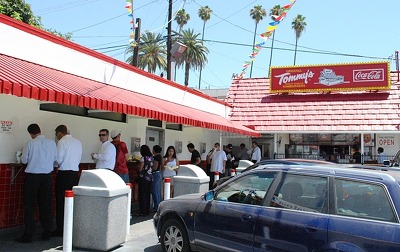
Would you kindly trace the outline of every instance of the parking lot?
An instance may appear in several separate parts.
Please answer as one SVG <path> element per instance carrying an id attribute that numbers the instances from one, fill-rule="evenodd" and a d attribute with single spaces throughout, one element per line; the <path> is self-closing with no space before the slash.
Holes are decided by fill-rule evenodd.
<path id="1" fill-rule="evenodd" d="M 143 251 L 150 252 L 160 252 L 161 248 L 156 237 L 152 222 L 152 215 L 145 217 L 138 217 L 134 216 L 131 221 L 130 233 L 127 237 L 127 241 L 121 246 L 110 251 L 117 252 L 128 252 L 126 251 L 135 252 Z M 13 240 L 21 235 L 23 231 L 22 227 L 0 231 L 0 251 L 15 252 L 30 251 L 28 252 L 51 251 L 62 251 L 63 242 L 62 237 L 53 237 L 48 241 L 41 241 L 40 236 L 41 232 L 40 228 L 36 229 L 36 234 L 32 243 L 28 244 L 17 243 Z M 77 252 L 82 251 L 88 251 L 77 248 L 73 248 L 73 251 Z M 40 227 L 40 223 L 36 226 Z"/>

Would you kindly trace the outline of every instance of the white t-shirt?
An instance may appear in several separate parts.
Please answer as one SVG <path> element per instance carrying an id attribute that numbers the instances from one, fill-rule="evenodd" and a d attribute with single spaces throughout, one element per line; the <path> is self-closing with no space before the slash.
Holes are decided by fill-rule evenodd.
<path id="1" fill-rule="evenodd" d="M 167 177 L 171 177 L 176 176 L 176 172 L 175 170 L 171 170 L 167 167 L 164 168 L 163 176 L 164 178 Z M 174 159 L 171 161 L 166 163 L 165 166 L 174 167 L 176 166 L 176 159 Z"/>
<path id="2" fill-rule="evenodd" d="M 217 172 L 222 173 L 224 168 L 224 162 L 222 162 L 227 160 L 226 154 L 224 151 L 220 150 L 218 151 L 214 151 L 214 152 L 212 155 L 211 167 L 210 171 L 213 172 Z"/>

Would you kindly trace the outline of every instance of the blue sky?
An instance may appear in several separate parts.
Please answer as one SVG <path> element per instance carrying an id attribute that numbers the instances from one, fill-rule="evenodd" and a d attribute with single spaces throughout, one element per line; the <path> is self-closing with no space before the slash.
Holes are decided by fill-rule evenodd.
<path id="1" fill-rule="evenodd" d="M 399 48 L 400 35 L 397 30 L 400 22 L 400 0 L 383 0 L 379 1 L 365 0 L 297 0 L 284 20 L 277 26 L 272 61 L 272 66 L 293 66 L 295 34 L 291 27 L 291 23 L 294 17 L 300 14 L 306 17 L 306 29 L 299 39 L 296 65 L 304 65 L 361 62 L 389 60 Z M 207 5 L 214 11 L 206 25 L 205 36 L 205 45 L 209 48 L 208 63 L 202 73 L 201 88 L 226 88 L 230 86 L 232 73 L 241 74 L 244 62 L 249 60 L 249 56 L 252 51 L 253 34 L 256 23 L 249 16 L 250 9 L 257 5 L 261 5 L 268 12 L 275 4 L 288 5 L 290 0 L 186 0 L 173 0 L 173 13 L 183 7 L 191 17 L 184 29 L 189 28 L 201 34 L 203 22 L 198 16 L 198 8 Z M 125 49 L 128 44 L 131 24 L 125 5 L 126 0 L 25 0 L 30 4 L 35 15 L 41 16 L 45 27 L 55 29 L 63 33 L 72 32 L 74 42 L 121 60 L 126 61 Z M 166 35 L 166 29 L 168 10 L 168 0 L 134 0 L 134 18 L 141 18 L 143 31 L 148 30 Z M 268 76 L 272 40 L 272 36 L 254 60 L 252 77 L 264 77 Z M 199 82 L 199 71 L 190 71 L 189 87 L 198 88 Z M 259 23 L 257 33 L 265 32 L 271 19 L 268 15 Z M 176 79 L 177 83 L 184 83 L 184 70 L 178 69 Z M 178 31 L 178 25 L 173 20 L 172 29 Z M 391 69 L 395 71 L 395 62 L 391 59 Z M 256 43 L 263 42 L 257 35 Z M 245 77 L 249 77 L 249 68 Z"/>

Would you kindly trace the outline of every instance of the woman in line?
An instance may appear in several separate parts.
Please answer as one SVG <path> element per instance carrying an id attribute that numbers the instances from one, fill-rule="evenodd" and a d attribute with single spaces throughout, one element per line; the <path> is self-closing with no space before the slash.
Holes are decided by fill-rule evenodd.
<path id="1" fill-rule="evenodd" d="M 165 155 L 163 158 L 163 163 L 162 167 L 163 171 L 163 177 L 165 182 L 165 178 L 169 178 L 171 179 L 170 184 L 170 195 L 171 199 L 173 197 L 174 189 L 173 177 L 177 175 L 177 173 L 179 165 L 179 161 L 176 155 L 176 152 L 174 146 L 169 146 L 166 151 Z"/>
<path id="2" fill-rule="evenodd" d="M 150 149 L 147 145 L 141 145 L 140 150 L 141 156 L 139 172 L 138 186 L 139 202 L 139 213 L 135 214 L 138 216 L 144 216 L 149 215 L 150 211 L 150 196 L 152 189 L 152 179 L 153 181 L 152 172 L 153 160 L 152 153 Z"/>

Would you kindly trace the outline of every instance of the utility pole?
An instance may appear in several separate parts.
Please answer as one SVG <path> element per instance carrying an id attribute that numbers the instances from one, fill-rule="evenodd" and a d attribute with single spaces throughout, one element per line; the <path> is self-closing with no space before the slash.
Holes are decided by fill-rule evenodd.
<path id="1" fill-rule="evenodd" d="M 136 18 L 136 23 L 137 25 L 135 33 L 135 38 L 136 46 L 134 47 L 133 54 L 133 65 L 137 67 L 138 65 L 138 56 L 139 50 L 140 38 L 140 34 L 141 20 L 140 18 Z M 135 25 L 134 26 L 135 28 Z"/>
<path id="2" fill-rule="evenodd" d="M 169 0 L 168 19 L 167 44 L 167 78 L 168 80 L 172 80 L 171 71 L 171 60 L 172 38 L 171 34 L 172 26 L 172 0 Z"/>

